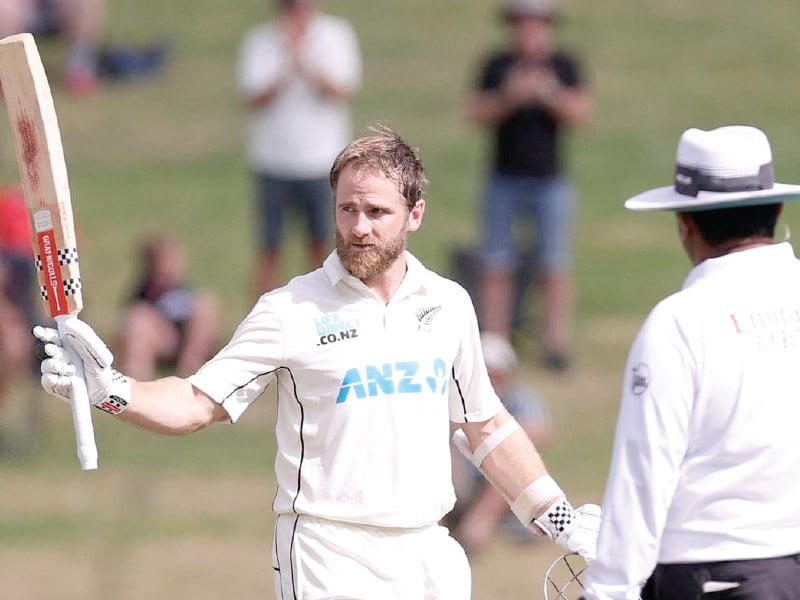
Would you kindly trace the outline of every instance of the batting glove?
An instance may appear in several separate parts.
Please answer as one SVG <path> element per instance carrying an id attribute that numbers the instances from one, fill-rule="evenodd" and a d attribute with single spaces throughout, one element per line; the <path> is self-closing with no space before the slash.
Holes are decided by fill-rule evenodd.
<path id="1" fill-rule="evenodd" d="M 546 535 L 565 548 L 580 555 L 588 562 L 594 560 L 596 553 L 596 547 L 601 518 L 601 507 L 595 504 L 586 504 L 574 510 L 568 500 L 564 499 L 555 503 L 542 514 L 533 521 Z"/>
<path id="2" fill-rule="evenodd" d="M 113 355 L 106 345 L 88 324 L 78 319 L 71 319 L 66 326 L 64 333 L 75 352 L 81 358 L 90 403 L 100 409 L 111 414 L 119 414 L 126 408 L 131 394 L 131 387 L 129 379 L 112 367 Z M 75 366 L 69 362 L 69 358 L 56 329 L 36 325 L 32 332 L 37 341 L 36 355 L 42 359 L 41 368 L 41 384 L 45 391 L 69 403 L 72 390 L 72 378 L 76 372 Z"/>

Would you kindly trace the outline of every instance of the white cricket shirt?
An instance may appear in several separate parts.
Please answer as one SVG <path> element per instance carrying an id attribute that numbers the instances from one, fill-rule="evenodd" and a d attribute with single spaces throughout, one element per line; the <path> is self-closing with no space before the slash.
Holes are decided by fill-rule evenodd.
<path id="1" fill-rule="evenodd" d="M 234 421 L 271 385 L 277 385 L 278 398 L 276 475 L 279 488 L 273 506 L 277 513 L 302 513 L 330 519 L 392 527 L 416 527 L 437 523 L 452 507 L 455 500 L 450 469 L 449 421 L 483 421 L 495 416 L 502 406 L 490 383 L 481 352 L 477 322 L 471 299 L 461 286 L 430 271 L 407 252 L 408 271 L 401 285 L 387 305 L 365 285 L 346 271 L 335 252 L 327 258 L 322 268 L 291 280 L 287 286 L 263 295 L 235 332 L 230 343 L 188 380 L 223 405 Z"/>
<path id="2" fill-rule="evenodd" d="M 706 562 L 786 556 L 800 551 L 800 289 L 800 265 L 788 242 L 746 250 L 704 261 L 691 271 L 681 291 L 660 302 L 647 318 L 632 347 L 626 367 L 621 406 L 603 508 L 597 559 L 588 570 L 586 599 L 638 599 L 638 584 L 647 580 L 657 563 Z"/>
<path id="3" fill-rule="evenodd" d="M 246 98 L 258 95 L 284 78 L 288 81 L 274 99 L 265 106 L 251 111 L 247 131 L 246 155 L 250 167 L 258 173 L 296 179 L 326 177 L 338 152 L 352 140 L 350 101 L 325 96 L 302 75 L 295 71 L 285 50 L 285 42 L 277 20 L 253 28 L 246 33 L 241 44 L 238 72 L 239 93 Z M 341 18 L 319 13 L 313 17 L 301 46 L 301 60 L 308 70 L 320 73 L 343 88 L 355 91 L 361 83 L 361 60 L 357 38 L 351 25 Z"/>

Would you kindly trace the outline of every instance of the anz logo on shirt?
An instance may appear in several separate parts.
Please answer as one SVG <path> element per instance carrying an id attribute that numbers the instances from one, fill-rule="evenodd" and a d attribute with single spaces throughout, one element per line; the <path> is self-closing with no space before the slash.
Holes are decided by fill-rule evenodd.
<path id="1" fill-rule="evenodd" d="M 358 320 L 353 319 L 349 320 L 342 319 L 338 314 L 332 313 L 321 317 L 314 320 L 316 329 L 319 336 L 317 346 L 323 346 L 344 340 L 358 337 Z"/>
<path id="2" fill-rule="evenodd" d="M 342 403 L 353 397 L 360 399 L 384 396 L 430 393 L 441 395 L 446 395 L 449 380 L 445 360 L 436 357 L 431 363 L 416 361 L 400 361 L 378 365 L 368 365 L 348 369 L 345 374 L 338 393 L 336 404 Z"/>

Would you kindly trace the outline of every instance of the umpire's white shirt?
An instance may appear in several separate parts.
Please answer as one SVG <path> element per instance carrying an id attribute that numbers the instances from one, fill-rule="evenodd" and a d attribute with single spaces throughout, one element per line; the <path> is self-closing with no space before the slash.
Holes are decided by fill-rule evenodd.
<path id="1" fill-rule="evenodd" d="M 597 560 L 589 567 L 586 599 L 638 598 L 638 584 L 647 579 L 657 563 L 704 562 L 784 556 L 800 551 L 800 266 L 788 242 L 747 250 L 704 261 L 691 271 L 681 291 L 660 302 L 649 315 L 631 349 L 624 378 L 623 395 L 605 498 Z"/>
<path id="2" fill-rule="evenodd" d="M 350 100 L 332 98 L 323 94 L 304 75 L 297 73 L 285 48 L 286 40 L 277 20 L 251 28 L 242 40 L 238 70 L 238 90 L 243 97 L 250 98 L 283 81 L 282 91 L 265 106 L 252 111 L 249 117 L 246 150 L 248 165 L 258 173 L 293 179 L 327 177 L 331 164 L 340 150 L 352 140 Z M 301 59 L 307 69 L 322 73 L 325 78 L 343 88 L 355 91 L 361 84 L 361 59 L 356 35 L 350 23 L 341 18 L 318 13 L 312 20 L 301 48 Z"/>
<path id="3" fill-rule="evenodd" d="M 234 421 L 271 385 L 277 385 L 278 398 L 276 475 L 279 488 L 273 506 L 277 513 L 299 513 L 343 521 L 393 527 L 417 527 L 437 523 L 452 507 L 455 500 L 450 471 L 449 422 L 482 421 L 493 417 L 502 407 L 490 383 L 482 357 L 475 311 L 468 295 L 461 286 L 430 271 L 407 252 L 408 271 L 399 289 L 387 305 L 359 280 L 347 272 L 334 251 L 320 269 L 294 279 L 285 287 L 263 295 L 236 331 L 230 343 L 188 380 L 223 405 Z"/>

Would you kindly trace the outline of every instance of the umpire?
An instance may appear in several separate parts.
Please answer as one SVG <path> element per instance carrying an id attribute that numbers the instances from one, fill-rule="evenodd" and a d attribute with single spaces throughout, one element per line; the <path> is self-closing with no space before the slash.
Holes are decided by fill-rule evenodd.
<path id="1" fill-rule="evenodd" d="M 679 238 L 693 266 L 681 290 L 660 302 L 649 314 L 632 347 L 627 363 L 596 559 L 588 569 L 585 600 L 635 599 L 654 600 L 732 599 L 795 600 L 800 597 L 800 273 L 800 265 L 789 242 L 772 243 L 775 225 L 785 201 L 800 199 L 800 186 L 775 183 L 770 145 L 764 133 L 754 127 L 730 126 L 707 131 L 692 128 L 684 132 L 678 144 L 674 185 L 651 190 L 626 200 L 625 207 L 637 211 L 676 211 Z"/>

